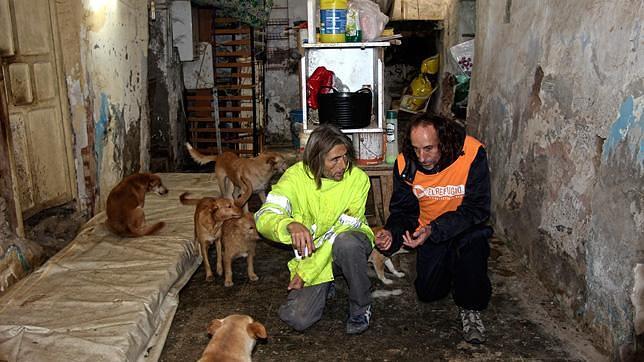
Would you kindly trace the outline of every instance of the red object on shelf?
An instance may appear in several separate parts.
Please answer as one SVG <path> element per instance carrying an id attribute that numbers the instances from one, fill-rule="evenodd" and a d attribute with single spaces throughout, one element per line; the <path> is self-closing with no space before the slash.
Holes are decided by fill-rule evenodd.
<path id="1" fill-rule="evenodd" d="M 318 93 L 325 94 L 329 92 L 329 88 L 321 88 L 324 86 L 329 87 L 333 87 L 333 81 L 334 73 L 322 66 L 319 66 L 312 74 L 307 81 L 307 94 L 308 92 L 307 102 L 308 106 L 313 109 L 318 109 Z"/>

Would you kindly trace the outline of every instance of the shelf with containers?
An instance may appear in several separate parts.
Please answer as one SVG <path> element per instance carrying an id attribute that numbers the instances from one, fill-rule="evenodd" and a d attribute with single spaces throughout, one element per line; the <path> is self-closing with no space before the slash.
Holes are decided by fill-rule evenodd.
<path id="1" fill-rule="evenodd" d="M 383 122 L 385 117 L 384 108 L 384 48 L 390 46 L 389 41 L 383 42 L 331 43 L 302 43 L 304 54 L 300 62 L 301 81 L 301 92 L 303 116 L 303 128 L 305 133 L 310 133 L 316 124 L 309 122 L 309 110 L 307 104 L 307 80 L 318 67 L 323 66 L 335 74 L 335 78 L 339 80 L 345 88 L 337 90 L 342 92 L 346 91 L 355 92 L 361 89 L 365 85 L 369 85 L 372 92 L 372 119 L 369 127 L 341 130 L 346 133 L 356 133 L 383 132 Z"/>

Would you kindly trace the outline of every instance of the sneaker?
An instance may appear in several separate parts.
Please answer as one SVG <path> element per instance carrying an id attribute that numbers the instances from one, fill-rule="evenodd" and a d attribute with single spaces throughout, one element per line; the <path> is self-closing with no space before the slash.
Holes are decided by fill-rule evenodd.
<path id="1" fill-rule="evenodd" d="M 462 322 L 463 332 L 463 337 L 466 342 L 473 344 L 479 344 L 484 343 L 486 339 L 485 334 L 485 328 L 481 320 L 479 311 L 460 309 L 460 317 Z"/>
<path id="2" fill-rule="evenodd" d="M 347 321 L 346 328 L 346 334 L 360 334 L 364 332 L 369 326 L 370 319 L 372 314 L 371 309 L 371 305 L 369 305 L 364 313 L 354 316 L 350 317 Z"/>

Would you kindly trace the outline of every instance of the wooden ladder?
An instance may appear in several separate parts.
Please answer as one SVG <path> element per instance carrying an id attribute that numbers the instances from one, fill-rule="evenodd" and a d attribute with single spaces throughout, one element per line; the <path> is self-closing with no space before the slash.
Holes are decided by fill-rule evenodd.
<path id="1" fill-rule="evenodd" d="M 213 51 L 213 64 L 215 83 L 215 89 L 186 90 L 186 107 L 189 125 L 188 135 L 193 147 L 205 154 L 219 154 L 227 151 L 241 155 L 252 156 L 259 153 L 263 144 L 263 131 L 258 121 L 258 84 L 264 81 L 257 78 L 254 44 L 254 29 L 232 18 L 217 17 L 215 9 L 209 22 L 209 38 Z"/>

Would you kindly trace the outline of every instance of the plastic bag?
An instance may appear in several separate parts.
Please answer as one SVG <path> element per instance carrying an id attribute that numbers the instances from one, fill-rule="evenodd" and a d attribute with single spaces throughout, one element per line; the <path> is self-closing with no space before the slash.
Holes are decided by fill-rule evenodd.
<path id="1" fill-rule="evenodd" d="M 468 40 L 468 41 L 458 44 L 450 48 L 451 64 L 454 69 L 456 74 L 464 74 L 471 77 L 471 72 L 474 62 L 474 40 Z"/>
<path id="2" fill-rule="evenodd" d="M 362 40 L 367 42 L 375 39 L 380 36 L 386 25 L 389 20 L 388 16 L 387 16 L 381 12 L 379 6 L 370 0 L 352 0 L 351 4 L 359 10 L 359 16 L 360 26 L 362 30 Z"/>
<path id="3" fill-rule="evenodd" d="M 307 90 L 308 94 L 307 101 L 308 106 L 313 109 L 318 109 L 318 93 L 327 93 L 329 88 L 319 89 L 323 86 L 332 87 L 333 83 L 334 73 L 328 70 L 325 67 L 321 66 L 316 68 L 312 75 L 311 75 L 307 81 Z"/>

